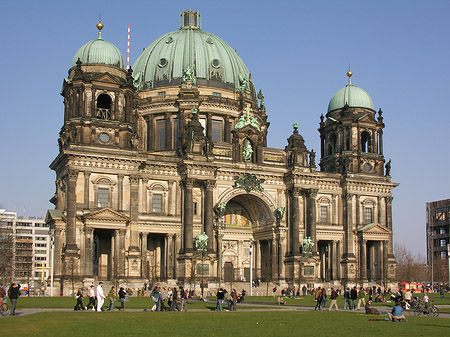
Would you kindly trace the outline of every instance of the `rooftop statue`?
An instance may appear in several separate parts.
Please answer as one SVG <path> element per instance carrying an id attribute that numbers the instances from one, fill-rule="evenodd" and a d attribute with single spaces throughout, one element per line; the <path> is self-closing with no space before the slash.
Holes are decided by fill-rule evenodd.
<path id="1" fill-rule="evenodd" d="M 254 151 L 253 150 L 251 143 L 247 138 L 245 141 L 243 152 L 244 161 L 249 162 L 253 161 L 252 160 L 252 156 Z"/>
<path id="2" fill-rule="evenodd" d="M 303 239 L 302 245 L 302 249 L 303 253 L 312 253 L 312 248 L 314 244 L 311 239 L 310 237 L 307 237 Z"/>
<path id="3" fill-rule="evenodd" d="M 194 68 L 188 67 L 183 70 L 182 84 L 189 84 L 196 85 L 196 78 L 194 74 Z"/>

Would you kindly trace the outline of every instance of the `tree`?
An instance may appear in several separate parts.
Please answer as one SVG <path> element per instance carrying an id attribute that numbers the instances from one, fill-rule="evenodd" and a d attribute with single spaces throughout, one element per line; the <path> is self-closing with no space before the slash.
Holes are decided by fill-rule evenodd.
<path id="1" fill-rule="evenodd" d="M 425 281 L 429 279 L 429 271 L 426 265 L 425 258 L 419 254 L 415 255 L 410 252 L 405 246 L 399 244 L 395 244 L 394 249 L 395 254 L 397 263 L 397 280 L 403 282 L 421 282 Z"/>
<path id="2" fill-rule="evenodd" d="M 13 256 L 14 242 L 11 228 L 5 224 L 1 223 L 0 226 L 0 285 L 9 285 L 12 283 L 13 273 Z"/>

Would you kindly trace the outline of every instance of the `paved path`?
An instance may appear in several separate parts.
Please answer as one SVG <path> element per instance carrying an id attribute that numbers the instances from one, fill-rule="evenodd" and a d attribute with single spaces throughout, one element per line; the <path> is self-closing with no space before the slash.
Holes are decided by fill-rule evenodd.
<path id="1" fill-rule="evenodd" d="M 249 312 L 279 311 L 314 311 L 314 307 L 302 306 L 280 306 L 254 303 L 250 303 L 240 303 L 238 306 L 238 312 L 240 306 L 245 307 L 250 306 L 254 308 L 249 309 L 245 309 L 242 311 Z M 16 310 L 16 316 L 20 316 L 29 315 L 42 312 L 73 312 L 73 309 L 49 308 L 25 308 Z M 441 311 L 439 317 L 444 318 L 450 318 L 450 311 L 449 306 L 444 306 L 439 310 Z M 391 307 L 376 306 L 376 308 L 380 311 L 381 315 L 387 315 L 387 313 L 391 311 Z M 150 312 L 150 310 L 146 309 L 126 309 L 126 312 Z M 189 312 L 209 312 L 212 310 L 206 309 L 189 309 Z M 364 310 L 362 309 L 358 311 L 346 310 L 342 310 L 339 311 L 360 314 L 364 314 Z M 407 317 L 411 313 L 406 312 L 405 316 Z M 88 311 L 94 314 L 98 314 L 93 311 Z"/>

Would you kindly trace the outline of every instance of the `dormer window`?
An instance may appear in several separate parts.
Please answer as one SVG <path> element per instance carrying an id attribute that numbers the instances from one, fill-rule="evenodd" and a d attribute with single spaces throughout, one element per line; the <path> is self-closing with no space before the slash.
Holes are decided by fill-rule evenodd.
<path id="1" fill-rule="evenodd" d="M 105 94 L 100 94 L 97 99 L 97 101 L 96 118 L 106 120 L 110 120 L 111 118 L 111 107 L 112 101 L 109 95 Z"/>

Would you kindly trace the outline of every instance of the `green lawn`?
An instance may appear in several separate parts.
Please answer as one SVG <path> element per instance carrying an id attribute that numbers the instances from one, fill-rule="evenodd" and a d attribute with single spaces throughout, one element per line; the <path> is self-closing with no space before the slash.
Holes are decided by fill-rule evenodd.
<path id="1" fill-rule="evenodd" d="M 177 313 L 173 312 L 165 313 L 141 312 L 63 312 L 41 313 L 30 315 L 6 318 L 1 318 L 1 336 L 135 336 L 288 336 L 434 336 L 443 336 L 448 335 L 450 328 L 450 320 L 444 318 L 408 317 L 409 322 L 395 323 L 383 320 L 386 316 L 370 316 L 353 312 L 320 312 L 311 311 L 305 312 L 293 311 L 257 312 L 197 312 Z M 376 318 L 380 321 L 369 321 L 369 318 Z"/>
<path id="2" fill-rule="evenodd" d="M 18 301 L 17 308 L 73 308 L 77 301 L 72 297 L 21 297 Z M 125 307 L 131 309 L 150 309 L 154 304 L 150 297 L 130 297 L 128 302 L 125 303 Z M 285 298 L 286 306 L 315 306 L 314 296 L 309 295 L 305 297 L 301 296 L 294 299 Z M 213 309 L 215 306 L 215 297 L 208 297 L 209 302 L 203 303 L 193 299 L 188 302 L 188 308 L 203 309 Z M 276 307 L 278 304 L 277 299 L 272 296 L 246 296 L 244 303 L 253 302 L 273 303 Z M 434 305 L 450 305 L 450 297 L 448 293 L 444 299 L 440 299 L 438 294 L 433 294 L 430 298 Z M 343 295 L 338 297 L 337 302 L 339 307 L 343 309 L 344 301 Z M 389 306 L 394 304 L 392 303 L 373 303 L 374 306 Z M 110 300 L 106 299 L 104 306 L 107 307 Z M 119 306 L 120 304 L 117 298 L 114 306 Z M 84 298 L 83 302 L 86 306 L 88 299 Z M 423 294 L 419 294 L 419 297 L 423 298 Z M 331 303 L 327 300 L 327 306 Z M 244 309 L 249 307 L 240 306 Z"/>

